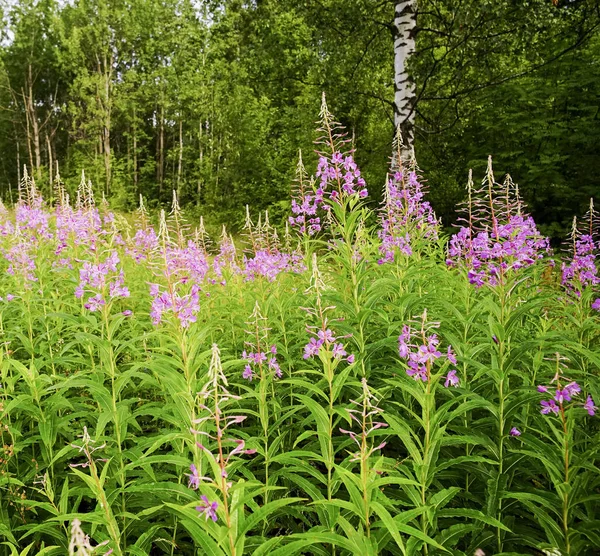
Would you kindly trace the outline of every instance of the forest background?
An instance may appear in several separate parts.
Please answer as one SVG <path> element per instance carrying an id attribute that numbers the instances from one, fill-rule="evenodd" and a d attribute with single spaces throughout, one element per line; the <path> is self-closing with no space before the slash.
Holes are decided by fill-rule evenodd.
<path id="1" fill-rule="evenodd" d="M 394 18 L 399 2 L 388 0 L 71 0 L 25 0 L 3 4 L 0 55 L 0 197 L 14 203 L 25 164 L 45 196 L 50 197 L 57 170 L 73 196 L 83 170 L 116 209 L 132 210 L 142 194 L 150 207 L 168 206 L 174 189 L 190 216 L 202 214 L 209 225 L 236 228 L 243 223 L 245 205 L 269 210 L 273 220 L 282 222 L 289 213 L 289 193 L 300 149 L 306 161 L 314 157 L 314 129 L 323 90 L 331 110 L 348 129 L 356 148 L 356 158 L 376 203 L 385 180 L 394 132 Z M 564 237 L 574 214 L 584 214 L 590 197 L 600 198 L 600 3 L 595 0 L 418 0 L 414 32 L 415 48 L 407 65 L 414 82 L 414 146 L 419 166 L 428 182 L 432 204 L 446 225 L 453 223 L 456 204 L 463 199 L 468 169 L 482 179 L 490 153 L 498 172 L 510 172 L 544 234 Z"/>

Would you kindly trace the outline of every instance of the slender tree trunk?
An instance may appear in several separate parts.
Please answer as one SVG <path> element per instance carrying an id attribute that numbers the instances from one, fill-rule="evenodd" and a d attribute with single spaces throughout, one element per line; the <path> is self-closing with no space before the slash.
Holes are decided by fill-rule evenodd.
<path id="1" fill-rule="evenodd" d="M 111 176 L 111 157 L 110 134 L 110 123 L 107 123 L 104 128 L 103 135 L 103 150 L 104 156 L 105 178 L 105 189 L 107 196 L 110 192 Z"/>
<path id="2" fill-rule="evenodd" d="M 49 184 L 49 188 L 50 194 L 52 194 L 53 178 L 53 158 L 52 147 L 49 135 L 46 133 L 45 137 L 46 141 L 48 160 Z"/>
<path id="3" fill-rule="evenodd" d="M 28 65 L 27 84 L 27 108 L 31 125 L 33 147 L 35 155 L 35 167 L 36 177 L 39 181 L 41 178 L 41 155 L 40 134 L 39 125 L 33 99 L 33 76 L 31 63 Z"/>
<path id="4" fill-rule="evenodd" d="M 99 183 L 98 166 L 98 158 L 101 153 L 102 149 L 102 135 L 100 134 L 96 139 L 94 143 L 94 168 L 95 170 L 94 183 L 97 184 Z"/>
<path id="5" fill-rule="evenodd" d="M 132 144 L 133 152 L 133 178 L 134 188 L 137 194 L 139 194 L 138 187 L 138 173 L 137 150 L 137 137 L 136 114 L 136 109 L 134 105 L 133 112 L 133 119 L 132 132 L 133 146 Z"/>
<path id="6" fill-rule="evenodd" d="M 130 124 L 128 131 L 129 132 L 126 137 L 127 152 L 126 157 L 127 161 L 126 165 L 127 175 L 132 175 L 133 170 L 132 167 L 132 143 L 131 136 L 132 128 Z"/>
<path id="7" fill-rule="evenodd" d="M 21 183 L 21 170 L 20 149 L 20 145 L 18 141 L 17 140 L 16 145 L 17 153 L 16 151 L 17 159 L 17 183 Z"/>
<path id="8" fill-rule="evenodd" d="M 221 142 L 221 137 L 219 134 L 218 142 L 216 160 L 215 183 L 215 187 L 221 199 L 223 199 L 227 191 L 219 192 L 219 182 L 220 164 Z"/>
<path id="9" fill-rule="evenodd" d="M 159 114 L 159 134 L 157 143 L 158 157 L 157 176 L 157 180 L 159 184 L 159 193 L 162 193 L 163 186 L 164 172 L 164 108 L 162 102 L 161 103 L 158 114 Z"/>
<path id="10" fill-rule="evenodd" d="M 111 117 L 111 90 L 112 68 L 112 55 L 109 66 L 105 54 L 104 59 L 104 96 L 105 114 L 103 134 L 103 144 L 104 160 L 106 184 L 106 194 L 110 195 L 111 173 L 111 150 L 110 139 Z"/>
<path id="11" fill-rule="evenodd" d="M 31 117 L 28 104 L 27 97 L 24 90 L 22 88 L 23 103 L 24 103 L 26 119 L 26 127 L 27 147 L 29 162 L 29 168 L 32 169 L 34 168 L 33 158 L 33 154 L 31 132 L 31 125 L 30 121 Z"/>
<path id="12" fill-rule="evenodd" d="M 98 106 L 101 110 L 100 151 L 103 156 L 105 175 L 105 191 L 106 195 L 110 195 L 110 190 L 112 175 L 110 134 L 111 126 L 112 96 L 112 77 L 114 61 L 114 57 L 112 54 L 108 58 L 106 53 L 103 53 L 101 58 L 98 54 L 96 58 L 98 75 L 101 79 L 101 83 L 97 88 L 97 98 Z"/>
<path id="13" fill-rule="evenodd" d="M 197 204 L 200 204 L 200 200 L 202 185 L 203 158 L 204 157 L 203 146 L 203 123 L 201 118 L 199 121 L 198 133 L 199 151 L 199 167 L 198 171 L 197 194 Z"/>
<path id="14" fill-rule="evenodd" d="M 408 157 L 414 148 L 414 128 L 416 105 L 415 84 L 407 69 L 409 60 L 415 51 L 415 38 L 417 27 L 417 0 L 405 0 L 396 3 L 395 8 L 394 31 L 394 49 L 395 59 L 394 63 L 395 75 L 394 83 L 395 89 L 394 107 L 395 111 L 395 126 L 400 128 Z"/>
<path id="15" fill-rule="evenodd" d="M 178 157 L 177 180 L 177 193 L 179 198 L 181 193 L 180 189 L 182 173 L 183 155 L 183 120 L 180 114 L 179 129 L 179 152 Z"/>

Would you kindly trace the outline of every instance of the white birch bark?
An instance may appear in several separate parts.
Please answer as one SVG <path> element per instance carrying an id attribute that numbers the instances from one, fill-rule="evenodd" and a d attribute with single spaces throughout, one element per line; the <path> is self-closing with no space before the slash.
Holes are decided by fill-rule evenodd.
<path id="1" fill-rule="evenodd" d="M 404 0 L 396 3 L 395 8 L 394 31 L 394 49 L 395 57 L 394 61 L 395 77 L 394 81 L 395 89 L 394 107 L 395 111 L 395 126 L 400 128 L 403 142 L 406 148 L 406 156 L 410 158 L 413 148 L 414 137 L 415 105 L 416 98 L 415 91 L 415 84 L 408 72 L 407 67 L 410 57 L 415 51 L 415 44 L 417 9 L 417 0 Z"/>

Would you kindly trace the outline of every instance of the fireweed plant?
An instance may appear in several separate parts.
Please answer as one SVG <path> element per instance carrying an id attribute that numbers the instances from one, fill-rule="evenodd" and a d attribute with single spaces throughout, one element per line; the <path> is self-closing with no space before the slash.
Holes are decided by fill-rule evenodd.
<path id="1" fill-rule="evenodd" d="M 578 383 L 566 376 L 570 371 L 564 363 L 565 359 L 557 353 L 554 359 L 554 376 L 545 384 L 537 384 L 539 412 L 527 433 L 523 436 L 521 454 L 538 459 L 543 467 L 548 488 L 541 491 L 528 490 L 512 495 L 528 508 L 549 536 L 545 549 L 557 548 L 562 553 L 569 554 L 586 553 L 589 543 L 586 530 L 590 523 L 584 518 L 589 511 L 589 501 L 597 498 L 597 490 L 600 483 L 597 469 L 588 463 L 597 457 L 598 446 L 589 444 L 585 432 L 577 429 L 576 422 L 583 419 L 595 417 L 597 409 L 591 395 L 586 395 Z"/>
<path id="2" fill-rule="evenodd" d="M 210 238 L 203 221 L 190 222 L 175 194 L 170 211 L 150 215 L 143 202 L 133 216 L 114 214 L 84 174 L 77 189 L 68 189 L 58 175 L 45 200 L 30 175 L 24 173 L 16 204 L 0 208 L 0 555 L 66 554 L 355 555 L 529 554 L 592 555 L 600 551 L 599 401 L 600 329 L 598 216 L 593 207 L 575 225 L 566 254 L 551 255 L 510 178 L 496 182 L 490 165 L 480 189 L 470 180 L 456 235 L 446 239 L 428 203 L 423 177 L 397 139 L 381 206 L 373 208 L 359 165 L 360 155 L 323 102 L 315 163 L 299 162 L 287 227 L 277 228 L 267 214 L 249 211 L 239 237 L 226 230 Z"/>
<path id="3" fill-rule="evenodd" d="M 404 148 L 399 127 L 396 133 L 394 144 L 394 154 L 392 158 L 390 172 L 386 180 L 384 195 L 384 199 L 380 213 L 381 229 L 378 233 L 381 243 L 379 250 L 381 254 L 378 264 L 391 263 L 399 254 L 409 257 L 414 254 L 412 244 L 421 240 L 424 244 L 437 241 L 439 233 L 439 224 L 429 202 L 424 199 L 426 191 L 418 176 L 416 162 L 413 158 L 408 166 L 403 162 L 402 157 Z"/>
<path id="4" fill-rule="evenodd" d="M 594 337 L 594 323 L 590 316 L 589 306 L 593 313 L 600 310 L 600 276 L 598 275 L 597 258 L 600 253 L 600 235 L 598 227 L 600 221 L 600 217 L 594 208 L 593 200 L 591 200 L 589 210 L 579 223 L 574 216 L 571 236 L 567 243 L 567 255 L 561 264 L 562 278 L 561 282 L 565 290 L 565 301 L 576 309 L 565 318 L 570 318 L 575 325 L 576 329 L 575 333 L 577 343 L 587 347 Z M 571 358 L 577 358 L 583 370 L 587 369 L 588 363 L 587 358 L 577 354 L 572 354 Z M 586 378 L 584 385 L 587 390 L 588 386 Z"/>

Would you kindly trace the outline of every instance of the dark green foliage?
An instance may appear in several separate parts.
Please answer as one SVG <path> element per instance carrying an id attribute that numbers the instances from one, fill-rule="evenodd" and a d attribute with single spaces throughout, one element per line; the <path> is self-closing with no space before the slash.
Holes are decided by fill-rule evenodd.
<path id="1" fill-rule="evenodd" d="M 73 194 L 82 169 L 121 209 L 133 209 L 141 192 L 153 207 L 167 204 L 175 188 L 183 205 L 199 205 L 210 224 L 242 224 L 242 207 L 248 203 L 282 218 L 299 148 L 308 162 L 313 149 L 313 122 L 321 92 L 325 91 L 335 112 L 356 140 L 359 164 L 372 190 L 383 184 L 393 135 L 393 2 L 389 0 L 259 1 L 226 0 L 195 4 L 185 0 L 116 2 L 104 0 L 81 0 L 67 4 L 46 0 L 18 3 L 4 14 L 7 23 L 0 53 L 0 195 L 13 200 L 24 163 L 48 197 L 59 161 L 61 175 Z M 468 168 L 481 169 L 490 153 L 499 168 L 511 174 L 544 230 L 556 238 L 567 228 L 573 214 L 581 213 L 590 196 L 598 197 L 598 105 L 599 7 L 593 0 L 564 1 L 534 0 L 527 2 L 464 0 L 419 2 L 417 48 L 411 64 L 417 87 L 416 158 L 428 176 L 434 207 L 447 226 L 453 223 L 455 204 L 462 199 Z"/>

